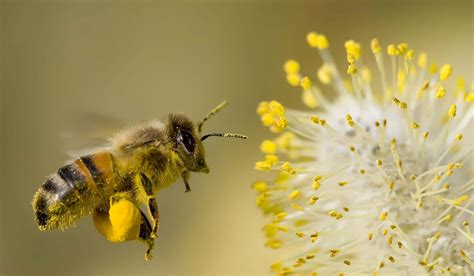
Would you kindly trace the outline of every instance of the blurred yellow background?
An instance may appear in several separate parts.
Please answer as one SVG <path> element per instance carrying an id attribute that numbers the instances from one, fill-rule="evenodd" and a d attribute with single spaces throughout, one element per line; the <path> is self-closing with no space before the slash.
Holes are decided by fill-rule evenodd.
<path id="1" fill-rule="evenodd" d="M 129 275 L 144 274 L 167 275 L 266 275 L 274 253 L 263 246 L 263 217 L 255 206 L 255 195 L 249 184 L 263 175 L 253 171 L 253 163 L 262 156 L 258 151 L 259 142 L 269 133 L 260 124 L 254 110 L 260 100 L 277 99 L 292 107 L 301 108 L 299 91 L 286 84 L 281 64 L 290 57 L 301 60 L 303 71 L 313 75 L 320 63 L 318 54 L 306 45 L 305 34 L 313 30 L 327 35 L 338 64 L 345 64 L 344 41 L 350 39 L 359 40 L 367 50 L 371 38 L 377 36 L 382 44 L 406 42 L 416 50 L 424 50 L 439 63 L 452 63 L 456 74 L 463 74 L 470 82 L 473 72 L 472 36 L 472 3 L 468 1 L 407 1 L 399 3 L 388 1 L 225 1 L 184 1 L 172 2 L 131 1 L 1 1 L 0 64 L 1 160 L 0 275 L 66 274 L 87 275 Z M 120 244 L 109 243 L 95 231 L 90 218 L 82 219 L 76 228 L 65 231 L 40 232 L 34 223 L 30 200 L 47 175 L 61 167 L 66 158 L 60 147 L 64 122 L 81 113 L 96 113 L 117 118 L 127 123 L 162 117 L 171 112 L 183 112 L 196 120 L 225 98 L 231 105 L 207 124 L 205 130 L 226 131 L 244 133 L 250 136 L 249 140 L 210 139 L 206 141 L 207 161 L 211 168 L 210 175 L 193 174 L 190 181 L 193 191 L 185 195 L 183 183 L 179 182 L 158 195 L 161 223 L 154 261 L 144 262 L 145 245 L 135 242 Z"/>

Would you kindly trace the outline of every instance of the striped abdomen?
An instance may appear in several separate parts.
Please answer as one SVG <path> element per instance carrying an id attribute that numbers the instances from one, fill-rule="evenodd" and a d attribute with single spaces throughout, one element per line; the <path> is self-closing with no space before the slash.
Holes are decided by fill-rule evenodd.
<path id="1" fill-rule="evenodd" d="M 79 158 L 72 163 L 61 168 L 54 174 L 49 177 L 35 195 L 33 199 L 33 209 L 35 214 L 35 218 L 40 230 L 46 230 L 58 228 L 63 229 L 77 221 L 80 217 L 91 214 L 93 210 L 99 206 L 104 200 L 108 200 L 108 195 L 112 190 L 118 179 L 115 175 L 113 158 L 111 154 L 107 152 L 102 152 Z"/>

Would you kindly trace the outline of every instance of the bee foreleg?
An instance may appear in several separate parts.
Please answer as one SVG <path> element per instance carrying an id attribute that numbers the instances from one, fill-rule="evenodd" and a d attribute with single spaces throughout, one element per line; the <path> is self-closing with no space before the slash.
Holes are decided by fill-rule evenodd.
<path id="1" fill-rule="evenodd" d="M 155 240 L 151 237 L 152 231 L 152 227 L 145 214 L 140 210 L 141 215 L 141 219 L 140 230 L 138 239 L 148 245 L 148 248 L 145 255 L 145 259 L 150 261 L 153 257 L 151 253 L 152 250 L 154 246 L 154 242 Z"/>
<path id="2" fill-rule="evenodd" d="M 190 173 L 187 171 L 183 171 L 181 175 L 186 188 L 185 193 L 190 192 L 191 190 L 190 186 L 188 182 L 189 176 L 190 178 Z"/>

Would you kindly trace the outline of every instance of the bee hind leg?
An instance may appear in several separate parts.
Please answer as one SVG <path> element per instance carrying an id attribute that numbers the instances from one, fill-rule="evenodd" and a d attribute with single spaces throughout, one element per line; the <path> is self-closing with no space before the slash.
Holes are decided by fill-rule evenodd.
<path id="1" fill-rule="evenodd" d="M 145 254 L 145 260 L 151 260 L 153 257 L 151 252 L 154 246 L 155 239 L 151 237 L 152 231 L 152 227 L 145 214 L 140 210 L 141 214 L 141 221 L 139 235 L 138 237 L 139 241 L 143 242 L 148 245 L 148 248 Z"/>

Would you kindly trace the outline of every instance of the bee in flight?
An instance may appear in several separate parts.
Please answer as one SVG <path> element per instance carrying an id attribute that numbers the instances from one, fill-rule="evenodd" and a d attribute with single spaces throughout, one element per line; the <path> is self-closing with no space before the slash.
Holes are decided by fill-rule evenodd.
<path id="1" fill-rule="evenodd" d="M 159 215 L 157 201 L 155 195 L 159 190 L 172 184 L 181 176 L 187 192 L 191 191 L 188 181 L 191 172 L 209 173 L 209 169 L 206 163 L 203 141 L 212 136 L 241 138 L 246 139 L 245 135 L 225 133 L 211 133 L 201 136 L 202 125 L 211 117 L 226 105 L 225 100 L 199 122 L 195 123 L 182 114 L 169 114 L 167 124 L 156 120 L 121 131 L 111 138 L 109 144 L 91 154 L 78 158 L 60 169 L 48 178 L 34 196 L 32 204 L 36 222 L 40 230 L 64 229 L 74 224 L 81 217 L 92 214 L 97 229 L 107 237 L 107 230 L 99 222 L 112 220 L 112 209 L 115 204 L 123 200 L 134 205 L 138 217 L 136 236 L 130 239 L 137 239 L 147 244 L 148 248 L 145 255 L 146 261 L 152 258 L 151 252 L 157 236 L 159 224 Z M 145 205 L 151 220 L 139 209 L 140 204 Z M 126 216 L 127 212 L 119 212 L 119 215 Z"/>

